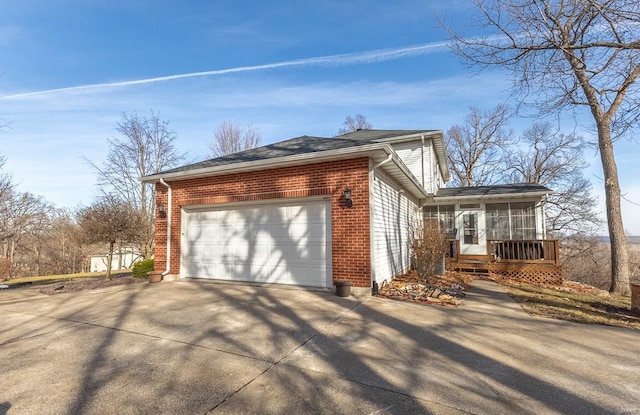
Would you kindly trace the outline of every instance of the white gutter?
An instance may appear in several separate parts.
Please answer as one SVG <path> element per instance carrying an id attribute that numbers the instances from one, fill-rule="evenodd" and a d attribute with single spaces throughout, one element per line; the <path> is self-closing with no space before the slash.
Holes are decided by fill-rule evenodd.
<path id="1" fill-rule="evenodd" d="M 166 265 L 165 269 L 162 274 L 162 276 L 167 275 L 170 271 L 170 265 L 171 241 L 171 228 L 172 206 L 172 189 L 170 185 L 164 181 L 164 180 L 161 176 L 158 181 L 168 189 L 167 218 L 167 232 L 166 255 Z"/>

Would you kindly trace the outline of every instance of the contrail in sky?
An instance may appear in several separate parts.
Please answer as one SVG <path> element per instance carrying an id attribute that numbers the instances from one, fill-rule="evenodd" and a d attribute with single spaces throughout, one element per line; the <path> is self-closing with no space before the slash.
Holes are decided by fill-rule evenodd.
<path id="1" fill-rule="evenodd" d="M 187 73 L 150 78 L 135 80 L 93 84 L 37 91 L 1 96 L 0 100 L 21 98 L 65 92 L 82 91 L 147 84 L 189 78 L 203 77 L 245 72 L 291 67 L 318 66 L 335 66 L 357 64 L 366 64 L 428 54 L 446 48 L 448 42 L 433 42 L 425 44 L 403 47 L 333 55 L 293 60 L 260 65 L 246 66 L 217 70 Z"/>

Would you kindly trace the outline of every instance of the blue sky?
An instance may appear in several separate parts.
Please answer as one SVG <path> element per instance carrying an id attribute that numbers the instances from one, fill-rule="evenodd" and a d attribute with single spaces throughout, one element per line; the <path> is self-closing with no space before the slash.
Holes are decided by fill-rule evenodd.
<path id="1" fill-rule="evenodd" d="M 376 129 L 446 129 L 463 118 L 473 104 L 487 109 L 509 98 L 505 75 L 495 71 L 475 75 L 444 47 L 447 37 L 433 19 L 435 13 L 460 26 L 469 20 L 468 1 L 397 0 L 393 2 L 366 0 L 346 1 L 281 1 L 67 0 L 0 0 L 0 117 L 11 124 L 0 133 L 0 153 L 8 158 L 5 170 L 12 174 L 20 190 L 40 194 L 61 208 L 90 203 L 96 192 L 94 171 L 82 160 L 83 155 L 99 163 L 107 153 L 106 138 L 111 137 L 122 112 L 148 115 L 153 108 L 178 135 L 177 146 L 193 160 L 204 159 L 216 126 L 225 120 L 254 124 L 261 131 L 265 145 L 300 135 L 334 136 L 346 116 L 363 113 Z M 630 201 L 640 204 L 640 186 L 635 179 L 640 152 L 636 142 L 620 141 L 616 148 L 623 192 Z M 599 155 L 591 148 L 585 152 L 590 165 L 586 172 L 604 206 Z M 624 226 L 633 234 L 640 234 L 640 207 L 623 201 Z M 562 118 L 561 129 L 591 137 L 588 115 L 578 119 Z M 529 119 L 514 120 L 512 127 L 518 133 L 533 121 Z"/>

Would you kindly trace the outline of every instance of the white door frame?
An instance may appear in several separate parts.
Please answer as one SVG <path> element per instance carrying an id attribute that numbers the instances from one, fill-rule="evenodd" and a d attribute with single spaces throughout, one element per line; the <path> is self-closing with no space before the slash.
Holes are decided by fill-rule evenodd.
<path id="1" fill-rule="evenodd" d="M 475 204 L 479 207 L 471 207 L 467 204 L 458 205 L 457 224 L 459 230 L 458 235 L 460 243 L 460 254 L 465 255 L 485 255 L 487 251 L 486 246 L 486 228 L 484 204 Z M 471 219 L 472 229 L 465 229 L 465 218 Z"/>

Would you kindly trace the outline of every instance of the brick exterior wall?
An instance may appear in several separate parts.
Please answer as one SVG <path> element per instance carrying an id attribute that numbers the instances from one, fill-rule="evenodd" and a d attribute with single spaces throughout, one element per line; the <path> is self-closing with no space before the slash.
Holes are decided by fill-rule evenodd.
<path id="1" fill-rule="evenodd" d="M 357 287 L 371 287 L 371 281 L 369 187 L 369 158 L 357 158 L 346 160 L 303 165 L 204 178 L 175 181 L 171 181 L 173 203 L 171 215 L 172 219 L 171 252 L 171 274 L 178 274 L 180 269 L 181 207 L 185 206 L 253 201 L 296 198 L 325 195 L 331 195 L 331 216 L 332 252 L 327 252 L 332 260 L 333 280 L 348 279 Z M 156 216 L 155 252 L 155 270 L 164 270 L 166 266 L 167 220 Z M 163 203 L 167 209 L 168 189 L 159 182 L 156 186 L 157 194 L 157 203 Z M 342 197 L 345 187 L 351 188 L 353 208 L 347 208 Z"/>

